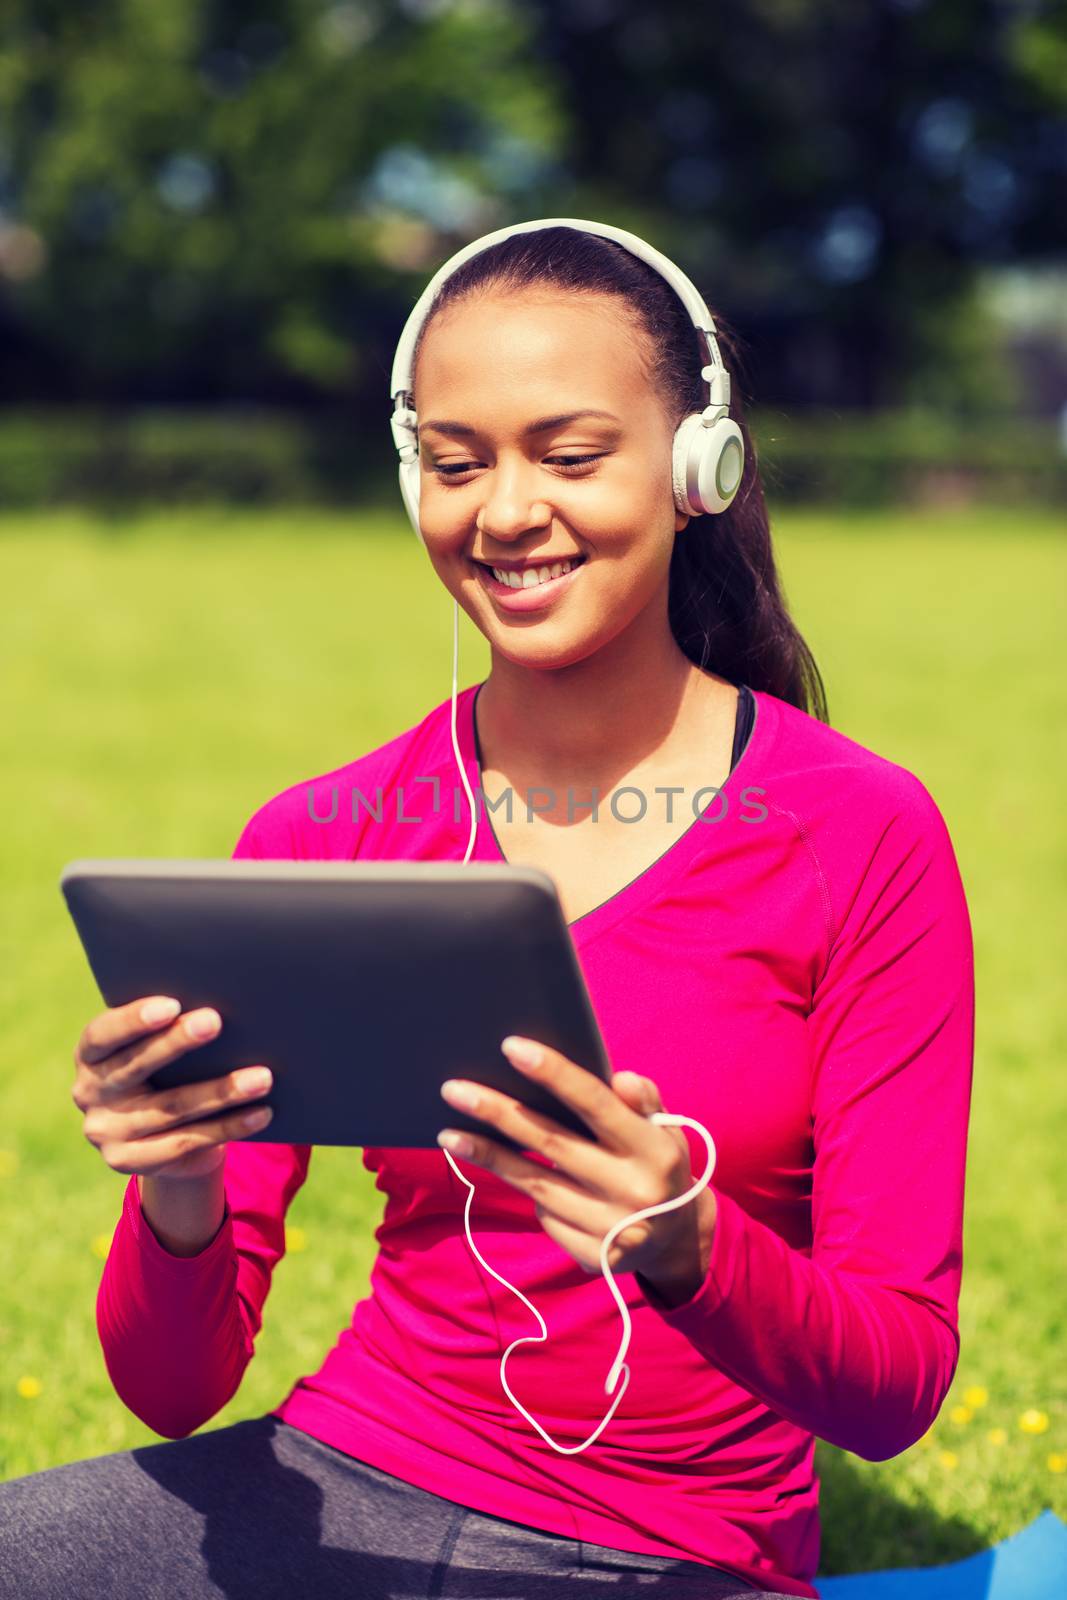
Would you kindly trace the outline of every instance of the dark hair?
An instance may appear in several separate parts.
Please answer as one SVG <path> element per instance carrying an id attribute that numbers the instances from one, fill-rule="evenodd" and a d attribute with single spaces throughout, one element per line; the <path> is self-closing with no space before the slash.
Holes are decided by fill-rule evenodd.
<path id="1" fill-rule="evenodd" d="M 695 516 L 675 541 L 669 570 L 669 622 L 678 645 L 690 660 L 730 681 L 764 691 L 828 722 L 824 686 L 813 656 L 789 614 L 775 566 L 769 522 L 754 446 L 744 419 L 738 379 L 739 337 L 709 304 L 731 383 L 730 415 L 740 427 L 746 448 L 742 482 L 730 507 L 721 514 Z M 438 290 L 413 351 L 412 372 L 426 331 L 437 312 L 476 290 L 501 287 L 506 293 L 545 283 L 565 291 L 606 293 L 620 297 L 648 338 L 637 343 L 651 379 L 669 399 L 674 427 L 690 412 L 703 410 L 708 393 L 700 372 L 706 356 L 683 302 L 657 270 L 612 240 L 571 227 L 558 225 L 512 236 L 485 248 L 454 271 Z"/>

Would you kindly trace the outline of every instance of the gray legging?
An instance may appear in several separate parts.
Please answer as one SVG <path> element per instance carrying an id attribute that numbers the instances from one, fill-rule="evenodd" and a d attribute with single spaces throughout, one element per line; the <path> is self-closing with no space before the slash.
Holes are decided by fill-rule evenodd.
<path id="1" fill-rule="evenodd" d="M 8 1600 L 207 1600 L 342 1600 L 556 1600 L 607 1589 L 613 1600 L 744 1600 L 769 1593 L 700 1563 L 627 1553 L 527 1528 L 519 1523 L 470 1510 L 367 1465 L 275 1418 L 265 1416 L 204 1433 L 81 1461 L 0 1483 L 0 1596 Z"/>

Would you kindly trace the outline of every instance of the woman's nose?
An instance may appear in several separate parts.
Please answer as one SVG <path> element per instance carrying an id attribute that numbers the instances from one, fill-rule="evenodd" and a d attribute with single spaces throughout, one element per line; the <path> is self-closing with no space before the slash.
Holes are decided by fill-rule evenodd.
<path id="1" fill-rule="evenodd" d="M 499 465 L 484 478 L 486 494 L 477 521 L 478 528 L 491 537 L 514 537 L 532 529 L 542 528 L 551 522 L 552 510 L 543 499 L 538 498 L 535 487 L 530 483 L 529 474 L 521 465 L 508 468 Z"/>

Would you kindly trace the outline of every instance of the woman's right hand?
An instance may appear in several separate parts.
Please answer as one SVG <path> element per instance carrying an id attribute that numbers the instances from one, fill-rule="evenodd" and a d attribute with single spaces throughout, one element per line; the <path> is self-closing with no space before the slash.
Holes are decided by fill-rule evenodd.
<path id="1" fill-rule="evenodd" d="M 141 998 L 96 1014 L 85 1026 L 74 1053 L 76 1076 L 71 1099 L 84 1116 L 84 1137 L 97 1148 L 107 1165 L 117 1172 L 167 1179 L 205 1178 L 221 1167 L 225 1159 L 225 1143 L 267 1126 L 273 1114 L 268 1106 L 249 1112 L 249 1103 L 269 1091 L 272 1076 L 265 1067 L 245 1067 L 217 1079 L 160 1090 L 144 1081 L 161 1067 L 217 1035 L 222 1025 L 218 1012 L 208 1008 L 181 1014 L 172 1007 L 154 1020 L 144 1020 L 141 1008 L 161 996 Z M 231 1114 L 201 1124 L 191 1120 L 232 1108 Z M 199 1037 L 194 1030 L 201 1019 L 210 1019 L 211 1027 Z M 262 1082 L 254 1082 L 252 1074 L 266 1074 Z"/>

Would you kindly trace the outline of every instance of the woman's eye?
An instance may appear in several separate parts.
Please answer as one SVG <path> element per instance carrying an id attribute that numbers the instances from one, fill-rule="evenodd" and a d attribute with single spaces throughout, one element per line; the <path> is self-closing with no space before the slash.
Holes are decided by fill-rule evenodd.
<path id="1" fill-rule="evenodd" d="M 572 475 L 588 475 L 583 469 L 602 458 L 602 453 L 576 456 L 556 456 L 545 459 L 550 464 L 558 464 L 561 470 Z M 475 462 L 467 462 L 457 464 L 433 465 L 432 470 L 443 477 L 451 477 L 475 469 L 480 464 Z"/>

